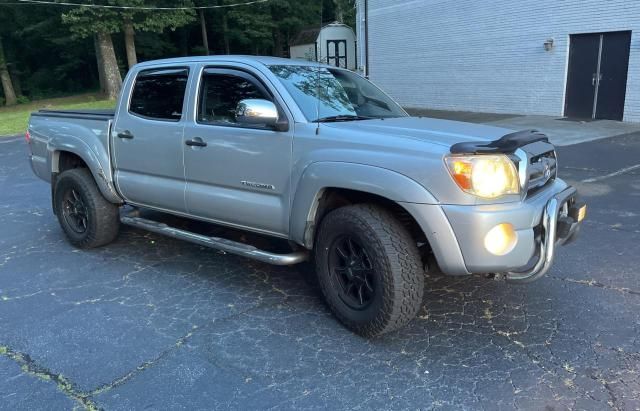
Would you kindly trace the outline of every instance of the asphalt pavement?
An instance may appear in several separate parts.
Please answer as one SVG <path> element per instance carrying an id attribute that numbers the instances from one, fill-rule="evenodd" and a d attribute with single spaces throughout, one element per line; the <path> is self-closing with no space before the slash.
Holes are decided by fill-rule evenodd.
<path id="1" fill-rule="evenodd" d="M 0 408 L 10 410 L 102 409 L 109 410 L 152 409 L 417 409 L 636 410 L 640 408 L 640 161 L 640 133 L 559 148 L 560 176 L 578 185 L 590 207 L 579 241 L 558 251 L 557 262 L 546 278 L 520 287 L 479 277 L 455 278 L 432 275 L 427 279 L 424 305 L 417 319 L 401 331 L 373 340 L 362 339 L 343 328 L 326 309 L 305 267 L 283 268 L 273 267 L 123 226 L 118 240 L 105 248 L 79 252 L 68 244 L 50 209 L 49 185 L 34 177 L 26 160 L 26 148 L 22 138 L 0 138 Z"/>

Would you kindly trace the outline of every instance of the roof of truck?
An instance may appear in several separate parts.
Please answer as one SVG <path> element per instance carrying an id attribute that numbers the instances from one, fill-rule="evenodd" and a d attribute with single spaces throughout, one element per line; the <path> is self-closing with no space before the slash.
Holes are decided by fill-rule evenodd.
<path id="1" fill-rule="evenodd" d="M 197 63 L 205 63 L 228 62 L 243 63 L 253 65 L 257 63 L 267 66 L 274 65 L 286 65 L 326 67 L 335 67 L 312 61 L 264 56 L 238 55 L 217 55 L 215 56 L 194 56 L 155 60 L 147 61 L 139 64 L 140 67 L 152 66 L 160 64 L 174 64 Z"/>

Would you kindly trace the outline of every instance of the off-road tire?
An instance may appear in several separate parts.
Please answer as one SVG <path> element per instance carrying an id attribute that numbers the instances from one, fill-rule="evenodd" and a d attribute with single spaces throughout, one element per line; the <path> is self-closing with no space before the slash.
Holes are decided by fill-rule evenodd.
<path id="1" fill-rule="evenodd" d="M 316 269 L 319 284 L 327 304 L 334 314 L 347 328 L 364 337 L 375 337 L 400 328 L 414 319 L 421 306 L 424 289 L 424 273 L 418 248 L 408 231 L 390 212 L 379 206 L 368 204 L 359 204 L 339 208 L 329 213 L 322 221 L 317 237 L 315 256 Z M 330 262 L 332 250 L 336 250 L 336 241 L 347 236 L 354 239 L 362 246 L 361 254 L 367 254 L 373 270 L 368 270 L 377 282 L 378 287 L 373 291 L 369 307 L 359 310 L 354 309 L 345 302 L 344 291 L 345 287 L 340 285 L 337 274 L 333 274 Z"/>
<path id="2" fill-rule="evenodd" d="M 86 249 L 94 248 L 105 245 L 115 240 L 119 231 L 119 207 L 105 199 L 100 192 L 92 175 L 87 168 L 76 168 L 65 171 L 58 176 L 55 182 L 54 195 L 54 210 L 61 226 L 71 244 L 79 248 Z M 81 200 L 86 211 L 86 228 L 84 232 L 78 232 L 64 215 L 65 197 L 73 189 Z"/>

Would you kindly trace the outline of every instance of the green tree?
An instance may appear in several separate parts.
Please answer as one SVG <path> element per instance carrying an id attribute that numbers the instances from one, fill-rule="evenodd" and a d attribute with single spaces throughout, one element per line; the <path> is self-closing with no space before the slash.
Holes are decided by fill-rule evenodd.
<path id="1" fill-rule="evenodd" d="M 138 62 L 135 46 L 135 30 L 161 32 L 167 28 L 172 30 L 193 20 L 194 14 L 193 10 L 122 9 L 93 7 L 79 7 L 62 14 L 63 21 L 68 24 L 72 33 L 79 37 L 95 36 L 96 59 L 103 93 L 109 98 L 116 98 L 122 85 L 122 80 L 117 61 L 112 39 L 112 33 L 124 32 L 126 54 L 129 68 Z M 161 7 L 163 3 L 140 0 L 105 0 L 98 4 L 116 6 Z M 189 6 L 193 3 L 185 1 L 182 5 Z M 175 6 L 174 2 L 165 2 L 169 6 Z"/>
<path id="2" fill-rule="evenodd" d="M 114 98 L 120 85 L 120 72 L 126 64 L 132 65 L 139 59 L 147 60 L 172 56 L 207 53 L 266 54 L 285 57 L 291 40 L 303 28 L 325 24 L 337 19 L 342 13 L 344 23 L 353 25 L 353 0 L 270 0 L 265 3 L 239 7 L 182 11 L 103 9 L 9 2 L 0 2 L 0 41 L 3 57 L 0 66 L 0 97 L 12 104 L 14 94 L 19 102 L 21 94 L 33 99 L 64 95 L 98 89 L 98 83 L 107 94 Z M 239 0 L 90 0 L 92 5 L 185 6 L 231 5 Z M 120 57 L 126 63 L 119 66 L 116 56 Z M 60 24 L 62 14 L 66 24 Z"/>
<path id="3" fill-rule="evenodd" d="M 122 85 L 122 80 L 112 40 L 111 34 L 119 32 L 123 19 L 120 12 L 115 9 L 88 7 L 79 7 L 62 14 L 62 21 L 68 25 L 72 33 L 76 36 L 82 38 L 93 36 L 100 82 L 102 92 L 107 98 L 115 99 L 118 95 Z M 105 4 L 116 5 L 116 0 L 108 0 Z"/>
<path id="4" fill-rule="evenodd" d="M 182 10 L 184 9 L 170 10 L 136 9 L 126 9 L 121 12 L 127 58 L 129 68 L 137 63 L 137 59 L 135 41 L 135 32 L 139 31 L 160 33 L 167 29 L 174 30 L 191 22 L 195 19 L 195 12 L 192 10 Z M 167 2 L 161 3 L 157 1 L 141 0 L 116 0 L 115 2 L 120 5 L 143 7 L 160 7 L 162 6 L 173 7 L 177 6 L 175 2 Z M 186 7 L 194 5 L 191 1 L 183 1 L 180 5 Z"/>
<path id="5" fill-rule="evenodd" d="M 14 29 L 8 41 L 8 54 L 13 63 L 10 67 L 14 79 L 18 79 L 24 94 L 33 99 L 56 96 L 95 89 L 98 81 L 93 38 L 78 38 L 73 36 L 66 25 L 61 24 L 62 7 L 35 7 L 19 5 L 15 7 Z"/>
<path id="6" fill-rule="evenodd" d="M 300 0 L 296 1 L 286 0 L 271 0 L 269 3 L 272 25 L 272 29 L 273 55 L 279 57 L 285 56 L 284 49 L 295 35 L 304 27 L 316 24 L 321 25 L 321 12 L 320 5 L 317 1 L 311 0 Z"/>
<path id="7" fill-rule="evenodd" d="M 355 0 L 333 0 L 334 12 L 334 16 L 336 21 L 349 25 L 355 28 Z"/>
<path id="8" fill-rule="evenodd" d="M 265 50 L 270 50 L 272 47 L 272 34 L 273 20 L 266 4 L 259 4 L 249 8 L 233 8 L 229 9 L 227 14 L 230 27 L 228 31 L 229 38 L 233 41 L 240 44 L 252 54 L 265 54 Z M 236 0 L 229 0 L 231 2 Z"/>

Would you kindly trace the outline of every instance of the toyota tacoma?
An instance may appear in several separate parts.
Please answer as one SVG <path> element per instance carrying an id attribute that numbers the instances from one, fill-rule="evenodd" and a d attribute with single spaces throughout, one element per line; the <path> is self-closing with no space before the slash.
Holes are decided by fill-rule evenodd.
<path id="1" fill-rule="evenodd" d="M 398 104 L 365 78 L 344 69 L 316 63 L 266 57 L 218 56 L 159 60 L 137 64 L 127 75 L 114 111 L 73 111 L 41 110 L 32 114 L 26 135 L 33 172 L 51 184 L 53 210 L 71 244 L 82 249 L 106 245 L 116 238 L 121 223 L 271 264 L 288 265 L 312 261 L 325 301 L 338 319 L 352 331 L 370 338 L 399 328 L 415 317 L 422 304 L 425 270 L 437 270 L 448 275 L 490 274 L 514 283 L 528 283 L 543 276 L 553 263 L 556 246 L 573 241 L 587 210 L 574 189 L 559 178 L 555 148 L 544 134 L 531 130 L 517 132 L 489 126 L 409 116 Z M 149 217 L 153 215 L 174 215 L 285 240 L 288 249 L 276 251 L 243 241 L 203 234 Z"/>

